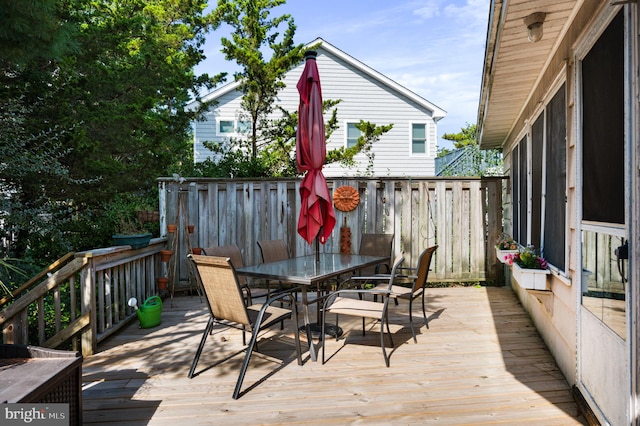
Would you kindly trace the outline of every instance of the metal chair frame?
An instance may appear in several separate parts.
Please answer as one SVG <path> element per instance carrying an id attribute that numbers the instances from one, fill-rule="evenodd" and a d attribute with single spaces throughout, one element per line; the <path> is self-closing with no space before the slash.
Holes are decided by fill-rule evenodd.
<path id="1" fill-rule="evenodd" d="M 265 303 L 246 306 L 242 288 L 239 282 L 237 274 L 230 258 L 226 257 L 194 255 L 188 255 L 195 264 L 210 312 L 210 316 L 188 374 L 189 379 L 193 377 L 207 338 L 216 322 L 224 321 L 223 325 L 232 326 L 237 325 L 243 331 L 243 344 L 246 344 L 245 331 L 251 331 L 251 338 L 246 349 L 246 353 L 233 394 L 233 399 L 237 399 L 240 395 L 242 385 L 252 352 L 257 345 L 259 332 L 285 319 L 293 318 L 295 323 L 294 332 L 298 365 L 302 363 L 298 318 L 296 304 L 293 294 L 294 289 L 279 294 L 268 299 Z M 291 309 L 271 306 L 275 301 L 288 299 Z"/>

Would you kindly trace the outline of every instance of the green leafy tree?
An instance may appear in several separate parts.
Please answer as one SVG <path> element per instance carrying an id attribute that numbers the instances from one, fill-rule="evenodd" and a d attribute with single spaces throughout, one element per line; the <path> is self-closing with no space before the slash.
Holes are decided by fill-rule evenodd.
<path id="1" fill-rule="evenodd" d="M 219 0 L 217 8 L 214 12 L 216 26 L 227 24 L 233 28 L 231 38 L 221 37 L 222 49 L 226 59 L 235 61 L 242 69 L 234 74 L 235 80 L 240 83 L 239 90 L 243 92 L 242 107 L 247 113 L 252 126 L 249 138 L 252 157 L 257 157 L 260 140 L 259 130 L 260 122 L 272 112 L 277 94 L 285 86 L 282 80 L 287 71 L 302 61 L 304 53 L 303 45 L 294 43 L 293 39 L 296 28 L 292 16 L 285 14 L 274 18 L 270 18 L 270 10 L 286 2 L 283 0 Z M 264 52 L 268 48 L 271 54 L 270 58 L 266 60 Z M 278 29 L 285 27 L 282 35 Z"/>
<path id="2" fill-rule="evenodd" d="M 477 124 L 472 124 L 466 123 L 466 127 L 462 128 L 460 132 L 454 134 L 452 133 L 450 134 L 446 133 L 442 135 L 442 138 L 448 140 L 452 141 L 456 149 L 462 148 L 466 146 L 473 145 L 477 145 L 476 132 L 477 134 Z"/>
<path id="3" fill-rule="evenodd" d="M 1 190 L 12 195 L 1 208 L 6 220 L 3 230 L 17 237 L 12 248 L 14 257 L 22 257 L 26 251 L 40 248 L 39 257 L 56 257 L 56 252 L 94 247 L 105 242 L 96 228 L 104 218 L 102 210 L 114 194 L 138 192 L 155 184 L 155 179 L 180 157 L 190 155 L 190 124 L 198 112 L 187 111 L 185 107 L 192 94 L 215 86 L 224 76 L 195 75 L 192 68 L 204 58 L 202 47 L 205 33 L 212 28 L 211 16 L 205 15 L 206 0 L 95 0 L 90 2 L 75 0 L 32 0 L 27 8 L 20 2 L 0 0 L 0 80 L 4 96 L 0 96 L 1 158 L 13 158 L 0 166 Z"/>
<path id="4" fill-rule="evenodd" d="M 53 64 L 65 55 L 75 51 L 74 28 L 63 20 L 59 2 L 52 0 L 33 0 L 27 8 L 23 3 L 10 0 L 0 0 L 0 94 L 0 159 L 0 215 L 1 231 L 13 243 L 4 254 L 22 258 L 27 249 L 29 236 L 33 232 L 39 232 L 46 227 L 54 208 L 43 191 L 42 182 L 47 180 L 54 181 L 63 186 L 73 181 L 70 177 L 68 167 L 63 160 L 68 151 L 62 142 L 67 130 L 40 113 L 53 101 L 52 95 L 55 82 Z"/>

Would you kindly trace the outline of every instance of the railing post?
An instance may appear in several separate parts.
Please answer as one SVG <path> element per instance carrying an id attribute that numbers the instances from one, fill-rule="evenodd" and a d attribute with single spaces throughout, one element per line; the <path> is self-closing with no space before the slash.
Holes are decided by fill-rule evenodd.
<path id="1" fill-rule="evenodd" d="M 93 354 L 97 349 L 96 309 L 95 294 L 95 272 L 94 259 L 91 257 L 81 271 L 80 275 L 81 285 L 81 314 L 89 313 L 90 317 L 89 324 L 82 333 L 81 338 L 81 345 L 83 356 L 88 356 Z"/>

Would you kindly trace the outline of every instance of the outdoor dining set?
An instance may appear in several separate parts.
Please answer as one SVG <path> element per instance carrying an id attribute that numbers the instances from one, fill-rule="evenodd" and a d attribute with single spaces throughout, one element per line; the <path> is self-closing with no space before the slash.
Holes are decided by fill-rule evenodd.
<path id="1" fill-rule="evenodd" d="M 409 301 L 409 320 L 413 338 L 417 342 L 412 313 L 414 300 L 421 298 L 424 323 L 428 327 L 424 298 L 428 272 L 436 246 L 425 249 L 414 268 L 405 268 L 403 252 L 392 258 L 393 234 L 363 234 L 357 254 L 333 253 L 320 253 L 319 243 L 325 243 L 330 237 L 336 222 L 332 199 L 322 169 L 326 156 L 326 145 L 320 79 L 316 62 L 316 52 L 310 51 L 305 54 L 305 66 L 297 85 L 300 96 L 296 137 L 296 165 L 299 172 L 304 174 L 299 188 L 301 204 L 297 229 L 299 235 L 310 245 L 315 242 L 315 254 L 290 258 L 286 244 L 283 240 L 256 241 L 262 255 L 262 263 L 244 267 L 241 250 L 236 246 L 228 246 L 204 248 L 201 255 L 190 254 L 189 258 L 198 286 L 204 293 L 211 313 L 188 374 L 190 378 L 196 376 L 196 368 L 207 339 L 216 323 L 237 326 L 242 330 L 246 353 L 233 394 L 234 399 L 238 399 L 252 353 L 257 346 L 260 331 L 291 318 L 295 323 L 294 334 L 298 364 L 302 364 L 299 330 L 304 330 L 309 348 L 309 355 L 312 363 L 318 360 L 317 348 L 314 343 L 314 332 L 319 335 L 323 365 L 325 361 L 325 343 L 327 334 L 338 339 L 343 334 L 338 322 L 339 316 L 361 317 L 364 334 L 367 319 L 380 323 L 380 342 L 386 366 L 389 367 L 389 358 L 385 348 L 385 327 L 392 347 L 393 342 L 389 324 L 388 306 L 390 300 L 404 299 Z M 298 304 L 302 309 L 304 324 L 300 327 L 298 323 Z M 256 279 L 264 283 L 261 289 L 248 284 Z M 316 305 L 316 319 L 312 322 L 310 305 Z M 335 313 L 336 324 L 328 324 L 327 316 Z M 252 333 L 247 345 L 245 332 Z M 261 297 L 266 298 L 262 304 L 254 302 Z M 355 209 L 357 200 L 348 210 Z M 400 285 L 401 280 L 409 285 Z M 317 297 L 310 297 L 315 292 Z"/>
<path id="2" fill-rule="evenodd" d="M 188 255 L 195 273 L 196 279 L 208 305 L 210 316 L 189 371 L 189 378 L 197 376 L 196 368 L 208 337 L 217 323 L 241 329 L 246 353 L 233 394 L 234 400 L 241 396 L 241 388 L 252 353 L 256 349 L 260 332 L 285 320 L 293 320 L 297 362 L 302 366 L 302 353 L 299 333 L 304 332 L 308 343 L 310 361 L 315 362 L 318 358 L 318 344 L 322 352 L 322 363 L 325 363 L 325 341 L 328 336 L 338 339 L 344 334 L 338 323 L 340 316 L 362 317 L 362 333 L 365 334 L 366 320 L 373 320 L 380 323 L 380 342 L 386 366 L 389 367 L 389 358 L 385 348 L 385 328 L 392 348 L 393 342 L 389 324 L 388 306 L 391 299 L 398 305 L 398 299 L 408 301 L 409 322 L 413 339 L 417 343 L 413 317 L 413 300 L 421 299 L 424 324 L 428 327 L 425 305 L 425 288 L 432 257 L 437 245 L 423 251 L 415 267 L 405 267 L 403 252 L 391 259 L 393 234 L 363 234 L 358 254 L 325 253 L 290 258 L 284 240 L 257 241 L 262 254 L 263 263 L 244 267 L 241 250 L 235 245 L 205 248 L 202 255 Z M 316 305 L 316 316 L 309 313 L 312 305 Z M 303 324 L 299 324 L 298 311 L 302 310 Z M 335 323 L 330 323 L 329 314 L 335 314 Z M 250 341 L 246 342 L 246 332 L 251 333 Z M 320 343 L 314 344 L 315 337 Z M 262 285 L 250 285 L 258 282 Z"/>

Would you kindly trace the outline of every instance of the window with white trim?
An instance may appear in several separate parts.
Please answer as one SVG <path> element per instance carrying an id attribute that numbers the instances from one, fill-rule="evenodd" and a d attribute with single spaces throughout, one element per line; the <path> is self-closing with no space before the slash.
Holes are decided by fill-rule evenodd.
<path id="1" fill-rule="evenodd" d="M 239 120 L 231 118 L 218 118 L 217 121 L 217 135 L 222 136 L 233 136 L 246 135 L 251 132 L 251 121 L 243 120 Z"/>
<path id="2" fill-rule="evenodd" d="M 427 154 L 427 141 L 426 137 L 427 133 L 426 124 L 422 123 L 412 123 L 411 134 L 411 150 L 412 154 Z"/>
<path id="3" fill-rule="evenodd" d="M 356 146 L 358 140 L 362 133 L 356 126 L 357 123 L 347 123 L 346 140 L 346 147 L 349 148 Z"/>

